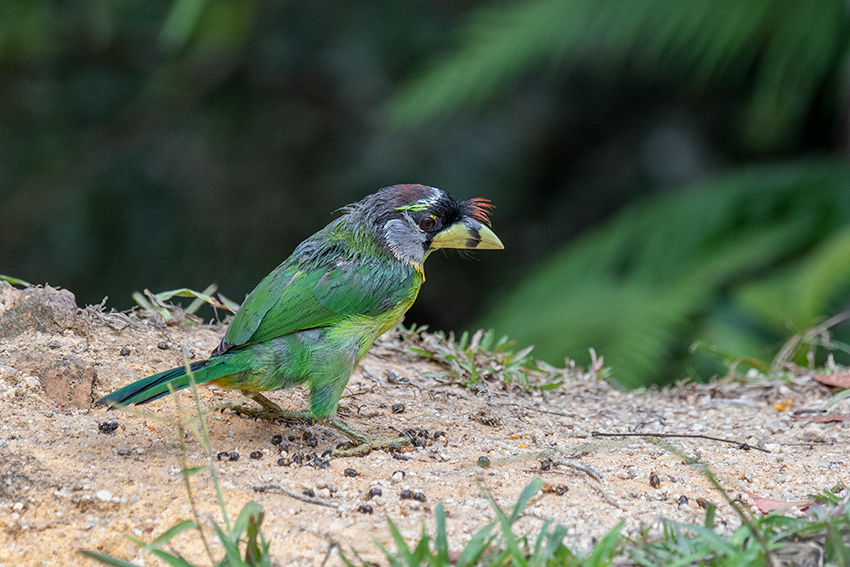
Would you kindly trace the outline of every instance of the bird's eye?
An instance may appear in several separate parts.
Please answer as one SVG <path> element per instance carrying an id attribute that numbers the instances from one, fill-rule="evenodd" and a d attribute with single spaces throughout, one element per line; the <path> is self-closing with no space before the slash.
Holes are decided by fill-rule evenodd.
<path id="1" fill-rule="evenodd" d="M 428 216 L 421 219 L 419 223 L 419 227 L 422 231 L 426 231 L 426 232 L 431 230 L 435 227 L 437 223 L 434 217 Z"/>

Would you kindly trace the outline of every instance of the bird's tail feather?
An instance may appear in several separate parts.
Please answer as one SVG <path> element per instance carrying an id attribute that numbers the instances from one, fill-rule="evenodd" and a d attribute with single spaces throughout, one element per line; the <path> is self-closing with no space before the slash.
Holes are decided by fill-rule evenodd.
<path id="1" fill-rule="evenodd" d="M 139 405 L 161 398 L 169 393 L 169 384 L 174 391 L 188 387 L 190 383 L 185 366 L 175 368 L 143 378 L 119 389 L 99 400 L 96 404 L 118 407 L 134 404 Z M 190 365 L 196 383 L 204 383 L 226 375 L 232 372 L 225 368 L 226 365 L 215 363 L 220 361 L 214 359 L 195 362 Z"/>

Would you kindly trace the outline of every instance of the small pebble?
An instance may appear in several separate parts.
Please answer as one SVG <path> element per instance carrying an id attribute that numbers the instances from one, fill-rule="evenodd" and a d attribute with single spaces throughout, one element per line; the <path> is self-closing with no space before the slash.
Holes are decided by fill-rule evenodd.
<path id="1" fill-rule="evenodd" d="M 346 468 L 344 472 L 344 476 L 347 477 L 357 477 L 359 474 L 355 469 L 351 468 Z"/>
<path id="2" fill-rule="evenodd" d="M 568 490 L 568 487 L 563 485 L 559 485 L 555 487 L 554 491 L 557 495 L 562 496 L 566 494 Z"/>
<path id="3" fill-rule="evenodd" d="M 477 464 L 479 467 L 486 468 L 491 466 L 491 462 L 488 457 L 484 456 L 482 456 L 478 458 Z"/>
<path id="4" fill-rule="evenodd" d="M 389 372 L 387 376 L 387 381 L 391 384 L 398 384 L 398 379 L 397 375 L 393 372 Z"/>
<path id="5" fill-rule="evenodd" d="M 100 422 L 98 425 L 98 429 L 100 433 L 107 434 L 111 434 L 115 432 L 119 426 L 119 422 Z"/>
<path id="6" fill-rule="evenodd" d="M 279 434 L 274 434 L 271 439 L 271 443 L 274 445 L 280 445 L 283 441 L 283 436 Z"/>
<path id="7" fill-rule="evenodd" d="M 402 481 L 405 475 L 405 471 L 394 471 L 391 476 L 391 480 L 393 483 L 397 483 Z"/>
<path id="8" fill-rule="evenodd" d="M 372 487 L 367 494 L 367 500 L 376 497 L 382 496 L 382 492 L 381 488 L 377 487 Z"/>
<path id="9" fill-rule="evenodd" d="M 258 459 L 262 458 L 263 455 L 261 451 L 252 451 L 249 456 L 252 459 Z"/>
<path id="10" fill-rule="evenodd" d="M 370 505 L 366 504 L 365 504 L 358 506 L 358 510 L 360 513 L 367 514 L 373 514 L 373 509 Z"/>
<path id="11" fill-rule="evenodd" d="M 703 498 L 697 498 L 696 501 L 699 507 L 705 509 L 714 504 L 711 503 L 711 502 Z"/>
<path id="12" fill-rule="evenodd" d="M 404 412 L 405 408 L 406 407 L 402 404 L 400 403 L 396 403 L 392 405 L 391 409 L 392 413 L 396 414 Z"/>

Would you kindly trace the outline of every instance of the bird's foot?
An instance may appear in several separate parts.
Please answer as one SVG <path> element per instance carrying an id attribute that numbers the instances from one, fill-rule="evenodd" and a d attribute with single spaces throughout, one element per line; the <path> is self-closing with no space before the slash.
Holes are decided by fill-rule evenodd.
<path id="1" fill-rule="evenodd" d="M 311 426 L 313 421 L 309 413 L 282 409 L 280 406 L 259 393 L 243 391 L 243 394 L 253 400 L 261 406 L 260 408 L 245 407 L 241 405 L 232 405 L 226 406 L 232 411 L 237 414 L 273 422 L 285 421 L 287 422 L 306 423 Z"/>
<path id="2" fill-rule="evenodd" d="M 341 449 L 335 449 L 330 455 L 334 457 L 342 457 L 359 456 L 367 454 L 374 449 L 380 449 L 389 447 L 393 445 L 404 446 L 410 444 L 410 439 L 405 436 L 397 438 L 379 439 L 373 439 L 357 431 L 337 418 L 327 418 L 326 423 L 339 431 L 344 435 L 349 438 L 351 442 L 348 447 Z"/>
<path id="3" fill-rule="evenodd" d="M 374 449 L 380 449 L 387 448 L 394 445 L 399 446 L 409 445 L 411 440 L 407 437 L 400 437 L 398 438 L 375 439 L 341 449 L 335 449 L 330 455 L 334 457 L 341 457 L 362 456 L 367 454 Z"/>

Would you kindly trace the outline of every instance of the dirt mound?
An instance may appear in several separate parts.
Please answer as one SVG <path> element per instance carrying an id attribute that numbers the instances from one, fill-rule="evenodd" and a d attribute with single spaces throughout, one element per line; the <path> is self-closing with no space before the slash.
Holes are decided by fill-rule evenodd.
<path id="1" fill-rule="evenodd" d="M 789 382 L 691 384 L 662 391 L 620 393 L 590 374 L 569 370 L 565 384 L 547 393 L 489 382 L 489 391 L 476 392 L 433 377 L 447 368 L 412 354 L 400 335 L 391 333 L 378 342 L 351 379 L 341 404 L 341 418 L 376 437 L 412 430 L 420 445 L 405 453 L 374 452 L 362 458 L 333 459 L 323 466 L 321 454 L 345 439 L 319 424 L 310 427 L 267 424 L 212 409 L 237 397 L 233 391 L 200 388 L 213 450 L 229 453 L 218 465 L 228 512 L 232 519 L 246 502 L 253 499 L 265 508 L 264 533 L 279 564 L 320 565 L 333 544 L 358 551 L 364 559 L 380 560 L 374 539 L 393 549 L 385 517 L 390 516 L 406 538 L 417 538 L 423 521 L 433 534 L 434 506 L 441 499 L 448 513 L 449 544 L 456 549 L 494 516 L 480 490 L 485 487 L 502 505 L 512 505 L 527 482 L 539 474 L 555 490 L 532 504 L 517 529 L 534 532 L 548 517 L 568 527 L 568 545 L 585 549 L 624 518 L 629 535 L 658 527 L 658 517 L 700 523 L 704 514 L 697 500 L 715 502 L 721 531 L 736 529 L 738 519 L 700 471 L 666 446 L 641 438 L 591 438 L 591 431 L 702 434 L 735 440 L 733 444 L 693 438 L 667 439 L 670 446 L 711 466 L 730 495 L 752 505 L 749 493 L 779 500 L 796 501 L 848 479 L 847 443 L 849 422 L 819 423 L 794 418 L 794 410 L 820 409 L 830 392 L 804 375 Z M 213 326 L 171 326 L 105 313 L 98 307 L 77 310 L 70 293 L 49 288 L 22 291 L 0 284 L 0 401 L 0 566 L 87 564 L 77 550 L 90 549 L 133 560 L 139 552 L 122 534 L 131 534 L 148 541 L 192 514 L 180 469 L 181 444 L 174 425 L 181 417 L 171 398 L 151 403 L 138 415 L 91 407 L 92 400 L 145 375 L 183 364 L 184 351 L 191 360 L 203 360 L 219 341 L 223 330 Z M 202 516 L 222 521 L 208 472 L 192 477 L 193 498 Z M 203 548 L 194 531 L 179 535 L 172 544 L 189 561 L 205 563 Z M 332 505 L 313 505 L 274 489 L 257 493 L 252 487 L 276 482 L 294 493 L 309 491 Z M 270 393 L 283 408 L 302 409 L 307 401 L 304 390 Z M 192 435 L 183 439 L 187 466 L 201 466 L 207 459 Z M 793 400 L 787 411 L 772 410 L 777 401 Z M 846 400 L 833 410 L 850 414 Z M 182 405 L 190 405 L 191 395 L 180 393 Z M 492 464 L 487 468 L 477 466 L 482 455 Z M 333 553 L 327 565 L 342 564 Z"/>

